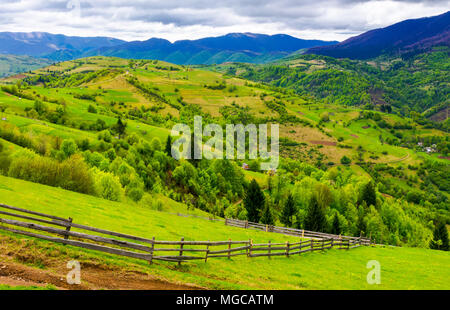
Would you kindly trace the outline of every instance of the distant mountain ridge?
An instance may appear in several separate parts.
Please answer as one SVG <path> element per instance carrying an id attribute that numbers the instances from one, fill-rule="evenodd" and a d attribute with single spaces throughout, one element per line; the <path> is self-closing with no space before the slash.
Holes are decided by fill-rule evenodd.
<path id="1" fill-rule="evenodd" d="M 209 37 L 196 40 L 182 40 L 172 43 L 166 39 L 154 38 L 144 41 L 135 41 L 129 42 L 107 37 L 79 37 L 39 32 L 22 33 L 4 32 L 0 34 L 0 54 L 20 55 L 47 58 L 53 61 L 62 61 L 97 55 L 139 59 L 155 59 L 167 61 L 178 64 L 208 64 L 235 61 L 257 63 L 262 63 L 281 58 L 299 50 L 322 45 L 328 45 L 338 43 L 316 40 L 303 40 L 285 34 L 272 35 L 245 33 L 233 33 L 217 37 Z"/>
<path id="2" fill-rule="evenodd" d="M 401 22 L 384 28 L 372 30 L 355 37 L 353 37 L 335 45 L 310 48 L 306 53 L 313 54 L 324 55 L 337 58 L 366 59 L 374 58 L 383 55 L 395 56 L 410 53 L 416 53 L 425 51 L 435 46 L 443 45 L 450 46 L 450 11 L 437 16 L 406 20 Z"/>
<path id="3" fill-rule="evenodd" d="M 38 57 L 46 57 L 55 60 L 61 60 L 57 57 L 66 58 L 77 57 L 90 50 L 106 46 L 112 46 L 125 43 L 125 41 L 107 37 L 85 37 L 67 36 L 59 34 L 53 34 L 42 32 L 32 32 L 28 33 L 20 32 L 0 32 L 0 54 L 23 55 Z"/>
<path id="4" fill-rule="evenodd" d="M 162 60 L 178 64 L 208 64 L 228 62 L 230 61 L 237 62 L 261 63 L 266 62 L 284 57 L 296 51 L 316 46 L 334 44 L 338 42 L 332 42 L 316 40 L 303 40 L 285 34 L 270 35 L 247 33 L 231 33 L 223 36 L 203 38 L 196 40 L 182 40 L 172 43 L 166 40 L 157 38 L 153 38 L 146 41 L 134 41 L 111 47 L 103 47 L 93 51 L 88 52 L 84 56 L 102 55 L 105 56 L 113 56 L 125 58 L 142 58 Z"/>

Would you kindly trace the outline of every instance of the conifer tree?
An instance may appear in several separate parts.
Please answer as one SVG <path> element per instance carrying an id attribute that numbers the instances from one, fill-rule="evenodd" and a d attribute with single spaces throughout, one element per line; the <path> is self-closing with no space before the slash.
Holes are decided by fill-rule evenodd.
<path id="1" fill-rule="evenodd" d="M 435 227 L 433 234 L 433 238 L 430 242 L 430 248 L 433 249 L 439 250 L 448 251 L 450 250 L 449 245 L 449 241 L 448 232 L 445 224 L 443 221 L 439 221 L 437 225 Z"/>
<path id="2" fill-rule="evenodd" d="M 265 198 L 257 182 L 253 179 L 250 184 L 245 197 L 244 202 L 245 209 L 247 210 L 247 217 L 249 221 L 254 222 L 259 222 L 260 217 L 261 209 L 264 206 Z"/>
<path id="3" fill-rule="evenodd" d="M 171 135 L 169 135 L 167 139 L 166 144 L 165 151 L 168 156 L 171 156 L 171 154 L 172 140 Z"/>
<path id="4" fill-rule="evenodd" d="M 265 207 L 262 214 L 261 221 L 263 224 L 270 225 L 274 225 L 274 220 L 271 209 L 270 205 L 271 205 L 269 201 L 267 201 L 265 205 Z"/>
<path id="5" fill-rule="evenodd" d="M 288 227 L 292 227 L 293 221 L 293 217 L 296 213 L 296 210 L 294 200 L 291 194 L 289 194 L 287 200 L 285 204 L 282 212 L 281 221 L 284 225 Z"/>
<path id="6" fill-rule="evenodd" d="M 332 225 L 331 230 L 331 234 L 340 235 L 341 233 L 340 223 L 339 219 L 338 214 L 335 214 L 334 216 Z"/>
<path id="7" fill-rule="evenodd" d="M 318 202 L 316 197 L 313 195 L 310 201 L 307 215 L 305 221 L 305 229 L 308 230 L 320 232 L 323 232 L 325 227 L 325 223 L 326 221 L 324 213 Z"/>
<path id="8" fill-rule="evenodd" d="M 367 206 L 372 206 L 370 205 L 376 206 L 376 195 L 374 186 L 372 180 L 365 185 L 363 189 L 362 194 L 361 200 L 364 201 L 365 201 Z"/>
<path id="9" fill-rule="evenodd" d="M 121 118 L 119 117 L 117 124 L 115 125 L 115 129 L 117 132 L 120 139 L 125 133 L 127 124 L 123 122 Z"/>

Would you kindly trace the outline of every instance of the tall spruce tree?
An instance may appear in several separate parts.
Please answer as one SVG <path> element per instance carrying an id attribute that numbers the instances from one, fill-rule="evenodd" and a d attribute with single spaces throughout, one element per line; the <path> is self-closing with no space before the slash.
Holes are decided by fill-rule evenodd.
<path id="1" fill-rule="evenodd" d="M 293 217 L 296 213 L 296 210 L 294 201 L 293 196 L 289 194 L 286 202 L 282 211 L 281 220 L 281 221 L 284 225 L 288 227 L 292 227 L 293 223 Z"/>
<path id="2" fill-rule="evenodd" d="M 196 159 L 195 157 L 196 151 L 199 155 L 201 151 L 201 145 L 196 145 L 195 141 L 195 137 L 194 133 L 191 134 L 190 147 L 190 153 L 191 157 L 189 160 L 189 162 L 197 168 L 200 161 L 200 159 Z M 197 139 L 198 144 L 202 143 L 200 139 Z"/>
<path id="3" fill-rule="evenodd" d="M 449 245 L 449 241 L 448 232 L 445 224 L 443 221 L 439 221 L 435 227 L 433 234 L 433 238 L 430 242 L 430 248 L 433 249 L 439 250 L 448 251 L 450 250 Z"/>
<path id="4" fill-rule="evenodd" d="M 367 224 L 365 216 L 365 207 L 366 209 L 365 201 L 364 201 L 362 206 L 359 207 L 358 212 L 357 229 L 357 233 L 358 233 L 362 236 L 364 236 L 367 230 Z"/>
<path id="5" fill-rule="evenodd" d="M 171 154 L 172 140 L 171 135 L 169 135 L 167 139 L 165 149 L 165 153 L 169 156 L 171 156 Z"/>
<path id="6" fill-rule="evenodd" d="M 365 201 L 367 206 L 372 206 L 370 205 L 376 206 L 376 195 L 374 185 L 372 181 L 369 181 L 364 187 L 362 193 L 361 202 L 364 201 Z"/>
<path id="7" fill-rule="evenodd" d="M 307 215 L 305 219 L 305 229 L 313 231 L 322 232 L 324 231 L 326 221 L 324 212 L 320 206 L 316 197 L 313 195 L 309 203 L 308 211 Z"/>
<path id="8" fill-rule="evenodd" d="M 119 118 L 115 126 L 115 130 L 116 130 L 119 136 L 119 138 L 123 137 L 123 136 L 125 133 L 127 124 L 125 122 L 124 123 L 120 117 Z"/>
<path id="9" fill-rule="evenodd" d="M 263 224 L 270 225 L 274 225 L 274 220 L 271 209 L 271 205 L 270 200 L 267 200 L 266 204 L 265 202 L 265 206 L 261 217 L 261 221 Z"/>
<path id="10" fill-rule="evenodd" d="M 338 214 L 335 214 L 333 220 L 331 230 L 331 234 L 340 235 L 341 233 L 340 223 Z"/>
<path id="11" fill-rule="evenodd" d="M 264 195 L 255 179 L 253 179 L 250 184 L 245 197 L 244 202 L 245 209 L 247 210 L 247 216 L 249 221 L 254 222 L 259 222 L 261 210 L 264 205 L 265 201 Z"/>

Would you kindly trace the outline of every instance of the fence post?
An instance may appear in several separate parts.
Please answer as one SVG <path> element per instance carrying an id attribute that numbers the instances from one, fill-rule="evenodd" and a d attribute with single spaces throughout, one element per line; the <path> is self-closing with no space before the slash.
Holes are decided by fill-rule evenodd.
<path id="1" fill-rule="evenodd" d="M 288 240 L 286 243 L 286 257 L 289 257 L 289 251 L 290 245 Z"/>
<path id="2" fill-rule="evenodd" d="M 180 251 L 179 253 L 180 259 L 178 263 L 179 267 L 181 264 L 181 258 L 183 254 L 183 248 L 184 244 L 182 243 L 180 245 Z M 182 242 L 184 241 L 184 237 L 182 237 L 181 240 Z"/>
<path id="3" fill-rule="evenodd" d="M 314 247 L 313 246 L 313 240 L 311 237 L 310 241 L 311 241 L 310 247 L 311 245 L 311 251 L 312 251 Z"/>
<path id="4" fill-rule="evenodd" d="M 268 258 L 271 259 L 271 240 L 269 240 L 268 243 L 268 255 L 269 253 Z"/>
<path id="5" fill-rule="evenodd" d="M 330 249 L 332 249 L 334 246 L 334 240 L 335 239 L 331 238 L 331 245 Z"/>
<path id="6" fill-rule="evenodd" d="M 250 239 L 250 244 L 249 255 L 251 258 L 252 253 L 253 241 L 254 240 Z"/>
<path id="7" fill-rule="evenodd" d="M 155 237 L 152 238 L 151 249 L 150 253 L 151 255 L 150 260 L 150 264 L 152 264 L 152 262 L 154 254 L 154 247 Z"/>
<path id="8" fill-rule="evenodd" d="M 247 230 L 248 226 L 248 220 L 246 220 L 245 223 L 245 227 Z"/>
<path id="9" fill-rule="evenodd" d="M 207 249 L 205 259 L 205 264 L 207 262 L 209 251 L 209 246 L 210 246 L 208 242 L 207 246 L 206 251 Z M 208 241 L 209 243 L 209 240 Z"/>
<path id="10" fill-rule="evenodd" d="M 268 224 L 266 224 L 265 231 L 268 232 Z"/>
<path id="11" fill-rule="evenodd" d="M 228 218 L 225 218 L 225 224 L 227 227 L 228 223 Z"/>
<path id="12" fill-rule="evenodd" d="M 301 236 L 303 240 L 304 237 L 304 228 L 302 231 L 302 235 Z"/>
<path id="13" fill-rule="evenodd" d="M 321 248 L 323 252 L 324 248 L 324 240 L 322 237 L 322 248 Z"/>
<path id="14" fill-rule="evenodd" d="M 71 229 L 71 225 L 73 221 L 74 220 L 70 217 L 69 216 L 68 221 L 69 223 L 67 227 L 66 226 L 66 230 L 68 233 Z M 69 239 L 69 235 L 68 234 L 64 236 L 64 239 L 67 240 Z"/>
<path id="15" fill-rule="evenodd" d="M 231 256 L 231 239 L 229 239 L 228 250 L 228 259 L 232 258 L 231 257 L 230 254 Z"/>

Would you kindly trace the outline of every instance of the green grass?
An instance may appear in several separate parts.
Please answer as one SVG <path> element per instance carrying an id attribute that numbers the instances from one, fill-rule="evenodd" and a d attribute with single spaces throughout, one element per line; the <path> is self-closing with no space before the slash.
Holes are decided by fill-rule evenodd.
<path id="1" fill-rule="evenodd" d="M 0 290 L 56 290 L 56 288 L 54 286 L 50 285 L 44 286 L 46 287 L 36 286 L 16 286 L 4 285 L 0 284 Z"/>
<path id="2" fill-rule="evenodd" d="M 349 250 L 335 250 L 297 255 L 289 258 L 281 257 L 269 259 L 240 257 L 231 259 L 210 259 L 207 263 L 201 262 L 186 263 L 179 267 L 173 264 L 158 262 L 150 266 L 145 262 L 69 247 L 62 247 L 42 241 L 36 241 L 38 247 L 62 249 L 73 257 L 80 257 L 87 260 L 97 259 L 125 267 L 134 266 L 144 272 L 173 281 L 193 284 L 204 287 L 222 289 L 448 289 L 450 285 L 450 253 L 416 248 L 366 247 Z M 195 218 L 187 218 L 152 210 L 144 206 L 112 202 L 89 196 L 11 178 L 0 176 L 0 202 L 64 217 L 73 217 L 75 222 L 150 238 L 154 236 L 160 240 L 179 240 L 182 236 L 187 240 L 245 240 L 252 239 L 256 242 L 275 242 L 294 241 L 299 240 L 281 235 L 229 227 L 220 222 L 212 222 Z M 369 260 L 378 260 L 381 266 L 381 285 L 369 285 L 365 279 L 369 270 L 365 266 Z"/>

